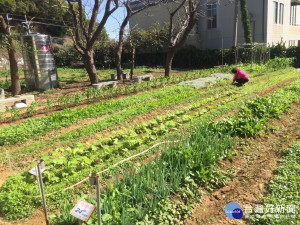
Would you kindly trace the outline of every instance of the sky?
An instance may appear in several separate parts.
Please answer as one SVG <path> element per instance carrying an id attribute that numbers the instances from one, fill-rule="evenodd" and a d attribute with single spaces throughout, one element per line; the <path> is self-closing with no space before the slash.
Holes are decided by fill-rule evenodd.
<path id="1" fill-rule="evenodd" d="M 106 30 L 111 40 L 112 39 L 118 39 L 118 35 L 120 24 L 122 23 L 124 16 L 125 18 L 126 11 L 124 7 L 119 7 L 108 19 L 105 25 Z M 88 14 L 89 15 L 90 15 L 93 5 L 94 1 L 88 0 L 83 0 L 83 5 L 85 5 L 85 9 Z M 104 7 L 106 3 L 106 1 L 104 0 L 101 6 L 100 7 L 98 18 L 98 22 L 102 19 L 104 11 Z"/>
<path id="2" fill-rule="evenodd" d="M 111 15 L 113 16 L 109 17 L 105 26 L 107 32 L 111 40 L 112 39 L 118 39 L 118 35 L 120 24 L 121 24 L 124 17 L 125 17 L 124 14 L 125 12 L 124 8 L 119 8 Z"/>

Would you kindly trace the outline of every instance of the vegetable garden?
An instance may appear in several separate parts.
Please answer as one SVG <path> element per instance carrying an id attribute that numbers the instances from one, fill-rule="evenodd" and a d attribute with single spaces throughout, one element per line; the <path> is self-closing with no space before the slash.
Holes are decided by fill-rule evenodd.
<path id="1" fill-rule="evenodd" d="M 239 146 L 261 135 L 266 129 L 270 120 L 282 118 L 294 104 L 299 115 L 300 81 L 300 70 L 290 67 L 292 60 L 275 58 L 264 65 L 239 65 L 250 74 L 250 82 L 242 87 L 231 86 L 228 80 L 221 81 L 202 89 L 195 89 L 190 86 L 177 86 L 178 82 L 204 77 L 216 72 L 229 72 L 231 68 L 201 70 L 168 77 L 157 77 L 151 81 L 132 85 L 123 85 L 113 89 L 98 90 L 88 89 L 81 93 L 75 93 L 48 100 L 39 110 L 33 108 L 16 112 L 8 112 L 0 117 L 3 123 L 0 128 L 1 166 L 6 171 L 13 171 L 1 185 L 0 194 L 0 221 L 16 221 L 26 225 L 26 219 L 33 217 L 42 204 L 36 179 L 27 171 L 36 165 L 36 159 L 45 160 L 46 170 L 42 173 L 51 224 L 76 224 L 78 220 L 70 215 L 70 211 L 79 198 L 96 205 L 95 194 L 87 178 L 90 172 L 97 172 L 101 181 L 101 211 L 103 224 L 185 224 L 193 210 L 204 195 L 202 189 L 209 193 L 227 184 L 238 175 L 233 167 L 223 172 L 219 166 L 222 162 L 239 154 Z M 295 194 L 298 189 L 299 173 L 290 171 L 285 159 L 279 173 L 283 178 L 288 172 L 296 182 L 292 186 Z M 276 192 L 283 180 L 275 177 L 271 187 L 271 193 L 263 202 L 276 202 Z M 284 157 L 299 158 L 299 142 L 287 149 Z M 252 223 L 276 224 L 276 220 L 250 218 L 244 221 Z M 300 207 L 299 201 L 294 194 L 288 203 Z M 299 212 L 288 221 L 294 224 L 300 221 Z M 97 224 L 97 214 L 94 213 L 87 224 Z M 295 169 L 300 162 L 295 161 Z"/>

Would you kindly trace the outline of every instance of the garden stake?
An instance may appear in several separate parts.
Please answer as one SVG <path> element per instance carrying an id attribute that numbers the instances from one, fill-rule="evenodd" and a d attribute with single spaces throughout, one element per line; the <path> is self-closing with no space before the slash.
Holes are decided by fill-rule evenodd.
<path id="1" fill-rule="evenodd" d="M 40 192 L 42 196 L 43 205 L 45 217 L 46 223 L 46 225 L 50 225 L 48 218 L 47 211 L 46 200 L 45 196 L 43 183 L 42 178 L 41 167 L 40 167 L 43 162 L 44 164 L 44 161 L 39 160 L 37 161 L 38 163 L 36 167 L 38 169 L 36 169 L 38 173 L 38 176 L 37 176 L 39 184 Z"/>
<path id="2" fill-rule="evenodd" d="M 9 165 L 10 171 L 13 172 L 11 161 L 9 152 L 7 150 L 6 152 Z"/>
<path id="3" fill-rule="evenodd" d="M 101 225 L 101 198 L 100 194 L 101 194 L 100 190 L 100 186 L 99 177 L 96 172 L 94 172 L 90 174 L 89 179 L 91 185 L 96 185 L 97 204 L 97 211 L 98 221 L 98 225 Z"/>

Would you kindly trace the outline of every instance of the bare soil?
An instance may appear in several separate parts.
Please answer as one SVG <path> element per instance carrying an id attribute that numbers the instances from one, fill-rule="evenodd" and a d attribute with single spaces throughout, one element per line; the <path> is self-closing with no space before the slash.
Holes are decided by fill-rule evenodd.
<path id="1" fill-rule="evenodd" d="M 285 80 L 280 83 L 277 84 L 271 87 L 255 93 L 256 94 L 262 96 L 272 92 L 284 86 L 286 86 L 291 83 L 295 80 L 295 78 L 292 78 Z"/>
<path id="2" fill-rule="evenodd" d="M 212 224 L 216 225 L 227 224 L 247 224 L 250 222 L 243 220 L 232 220 L 225 216 L 224 209 L 227 204 L 233 201 L 239 203 L 243 209 L 247 205 L 255 206 L 262 203 L 260 198 L 265 195 L 270 180 L 274 175 L 274 171 L 279 165 L 278 161 L 281 157 L 281 150 L 287 147 L 299 137 L 300 133 L 300 116 L 298 112 L 300 106 L 300 102 L 296 102 L 291 108 L 290 112 L 284 115 L 279 119 L 273 119 L 268 124 L 269 130 L 275 129 L 275 132 L 268 131 L 264 132 L 259 136 L 247 140 L 247 144 L 236 148 L 238 155 L 224 161 L 220 165 L 221 168 L 235 168 L 237 172 L 236 177 L 226 186 L 215 191 L 211 194 L 207 193 L 203 195 L 201 202 L 194 210 L 187 223 L 189 225 Z"/>

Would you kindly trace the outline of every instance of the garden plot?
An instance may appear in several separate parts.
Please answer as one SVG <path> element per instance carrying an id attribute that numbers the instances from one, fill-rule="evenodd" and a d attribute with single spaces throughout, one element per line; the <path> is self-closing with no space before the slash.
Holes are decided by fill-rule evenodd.
<path id="1" fill-rule="evenodd" d="M 87 140 L 86 137 L 98 131 L 100 135 L 103 135 L 103 132 L 99 132 L 100 129 L 106 132 L 105 136 L 109 136 L 111 127 L 115 127 L 121 120 L 112 121 L 111 119 L 128 115 L 128 109 L 123 112 L 118 112 L 114 115 L 109 115 L 105 114 L 105 117 L 97 121 L 97 119 L 93 119 L 91 124 L 87 124 L 83 121 L 74 125 L 69 128 L 63 128 L 64 133 L 59 129 L 54 132 L 55 136 L 52 137 L 47 134 L 42 140 L 36 141 L 30 141 L 20 147 L 16 146 L 6 146 L 6 148 L 11 149 L 11 160 L 22 158 L 25 159 L 29 156 L 34 154 L 37 152 L 41 152 L 45 149 L 53 148 L 61 146 L 71 145 L 76 141 L 82 139 Z M 225 105 L 231 102 L 234 98 L 241 102 L 248 98 L 248 96 L 255 91 L 280 83 L 289 76 L 280 74 L 280 76 L 273 76 L 271 73 L 267 84 L 262 81 L 266 79 L 265 77 L 255 78 L 255 85 L 251 84 L 245 89 L 239 89 L 235 88 L 233 93 L 228 92 L 230 98 L 226 97 L 221 97 L 221 94 L 226 90 L 232 90 L 233 86 L 229 86 L 225 83 L 220 86 L 219 85 L 204 92 L 196 92 L 196 94 L 191 97 L 178 101 L 166 108 L 171 102 L 167 101 L 168 103 L 162 107 L 152 110 L 151 113 L 141 114 L 147 107 L 142 106 L 140 110 L 135 110 L 138 114 L 138 115 L 131 117 L 131 122 L 128 124 L 130 129 L 130 124 L 135 122 L 134 118 L 137 117 L 137 121 L 141 121 L 141 118 L 147 121 L 155 118 L 156 115 L 165 115 L 173 111 L 174 112 L 189 105 L 193 102 L 205 101 L 211 99 L 206 97 L 211 95 L 211 98 L 220 98 L 216 103 L 220 101 Z M 155 95 L 160 96 L 161 100 L 165 96 L 173 98 L 172 93 L 167 91 L 171 88 L 160 91 L 159 90 L 148 93 L 143 93 L 135 97 L 131 96 L 133 103 L 131 107 L 135 106 L 139 102 L 143 103 L 143 99 L 147 98 L 154 99 Z M 83 114 L 85 117 L 89 115 L 97 116 L 98 112 L 93 113 L 93 109 L 97 107 L 97 105 L 93 105 L 85 109 L 92 112 L 88 114 L 86 113 Z M 67 114 L 71 118 L 72 114 L 83 111 L 83 109 L 74 110 L 70 111 L 68 108 L 67 112 L 72 112 Z M 119 104 L 123 102 L 120 106 L 125 104 L 131 99 L 118 99 Z M 95 134 L 93 137 L 88 139 L 89 142 L 93 142 L 99 138 Z M 115 105 L 118 106 L 114 99 L 111 103 L 99 103 L 104 104 L 111 106 Z M 217 111 L 212 113 L 212 115 L 217 115 L 223 111 Z M 157 105 L 157 98 L 156 102 L 148 102 L 153 106 Z M 206 109 L 213 110 L 215 106 L 211 105 Z M 23 165 L 18 159 L 18 166 Z M 111 109 L 107 107 L 103 109 L 107 111 Z M 7 156 L 3 154 L 3 159 L 7 158 Z M 76 120 L 80 119 L 80 117 L 76 116 Z M 108 119 L 111 125 L 107 124 Z M 184 120 L 189 120 L 188 116 Z M 194 92 L 191 88 L 190 91 Z M 99 126 L 95 124 L 100 124 Z"/>
<path id="2" fill-rule="evenodd" d="M 279 72 L 277 77 L 271 75 L 258 77 L 254 79 L 255 83 L 250 84 L 245 88 L 236 89 L 238 88 L 230 86 L 220 82 L 220 86 L 210 87 L 202 93 L 193 89 L 187 88 L 185 93 L 179 91 L 183 88 L 164 89 L 161 91 L 174 90 L 175 92 L 159 93 L 164 95 L 165 99 L 161 98 L 157 106 L 157 97 L 151 97 L 152 101 L 146 101 L 146 108 L 144 103 L 130 106 L 129 110 L 134 109 L 128 114 L 124 114 L 124 121 L 130 121 L 136 116 L 141 116 L 145 117 L 148 113 L 164 106 L 164 104 L 170 102 L 170 106 L 185 102 L 182 106 L 173 111 L 169 111 L 164 115 L 157 116 L 153 119 L 127 129 L 123 132 L 112 133 L 104 139 L 95 141 L 95 143 L 83 144 L 78 143 L 77 147 L 63 148 L 55 150 L 50 154 L 42 154 L 41 156 L 46 162 L 49 169 L 45 175 L 46 189 L 46 193 L 50 194 L 54 191 L 60 192 L 49 197 L 49 204 L 50 210 L 57 209 L 58 206 L 68 205 L 80 192 L 89 193 L 90 186 L 79 187 L 65 191 L 59 191 L 85 177 L 93 169 L 100 171 L 123 159 L 146 149 L 156 143 L 162 142 L 164 137 L 168 137 L 170 133 L 177 134 L 183 129 L 188 129 L 191 123 L 195 123 L 200 121 L 205 122 L 202 118 L 206 118 L 206 122 L 235 108 L 252 96 L 254 92 L 263 90 L 265 88 L 275 86 L 296 75 L 291 72 L 288 76 L 284 76 Z M 22 211 L 24 217 L 27 217 L 31 210 L 40 205 L 40 200 L 31 199 L 32 196 L 38 195 L 38 190 L 36 185 L 33 180 L 26 175 L 27 171 L 25 171 L 20 175 L 16 175 L 8 179 L 4 184 L 2 190 L 12 190 L 22 193 L 21 189 L 9 187 L 9 180 L 21 184 L 29 191 L 24 200 L 26 204 L 34 206 L 27 211 Z M 136 218 L 141 218 L 144 214 L 144 209 L 140 209 L 137 217 L 131 213 L 128 214 L 130 222 Z M 76 136 L 70 135 L 66 135 L 61 139 L 56 139 L 57 142 L 64 140 L 76 142 Z M 259 128 L 255 126 L 253 130 L 244 128 L 246 136 L 251 135 L 256 133 Z M 124 168 L 131 167 L 129 162 L 117 169 L 124 175 Z M 108 222 L 110 219 L 110 207 L 108 207 L 104 217 Z M 155 205 L 159 206 L 165 199 L 157 198 Z M 120 217 L 116 216 L 116 220 L 127 221 L 127 216 Z M 235 123 L 235 120 L 227 121 L 240 127 L 241 123 Z M 177 96 L 173 102 L 168 96 Z M 66 203 L 62 203 L 61 199 L 65 199 L 71 201 Z M 81 134 L 81 130 L 76 130 L 74 134 Z M 136 115 L 133 111 L 140 111 Z M 77 120 L 74 124 L 81 124 Z M 278 107 L 274 104 L 272 109 Z M 283 113 L 286 107 L 282 107 Z M 281 114 L 275 110 L 274 113 Z M 294 98 L 290 96 L 291 101 Z M 259 102 L 260 105 L 265 102 Z M 103 178 L 108 177 L 106 174 Z M 206 97 L 203 93 L 207 93 Z M 21 195 L 17 198 L 21 199 Z M 212 94 L 209 98 L 209 93 Z"/>
<path id="3" fill-rule="evenodd" d="M 58 168 L 58 174 L 53 176 L 53 175 L 48 174 L 48 178 L 52 177 L 52 182 L 51 180 L 52 185 L 56 183 L 58 181 L 62 182 L 62 177 L 59 177 L 63 174 L 61 172 L 65 173 L 69 171 L 73 173 L 75 172 L 77 176 L 68 180 L 66 180 L 66 182 L 70 182 L 70 180 L 71 180 L 78 179 L 78 175 L 81 173 L 76 173 L 76 169 L 74 172 L 74 167 L 72 166 L 79 166 L 77 165 L 79 164 L 74 161 L 78 161 L 80 159 L 72 160 L 76 163 L 74 164 L 71 163 L 70 159 L 64 159 L 60 157 L 58 162 L 58 160 L 54 158 L 53 161 L 54 165 L 48 165 L 51 169 L 52 172 L 54 168 Z M 289 92 L 289 90 L 294 90 L 291 88 L 286 90 L 288 91 L 283 95 L 283 93 L 279 93 L 272 98 L 278 102 L 274 105 L 272 102 L 268 101 L 262 101 L 258 104 L 269 104 L 270 106 L 266 107 L 271 111 L 266 111 L 268 112 L 267 117 L 275 115 L 275 116 L 279 115 L 280 111 L 280 108 L 282 113 L 287 108 L 283 107 L 276 107 L 278 106 L 276 104 L 282 104 L 282 106 L 283 106 L 289 103 L 285 101 L 277 97 L 282 96 L 289 96 L 289 101 L 293 101 L 296 97 L 294 96 L 292 91 Z M 57 154 L 53 153 L 54 157 L 56 155 L 64 155 L 69 152 L 71 157 L 75 152 L 74 151 L 80 153 L 77 157 L 81 157 L 83 159 L 79 161 L 81 161 L 85 163 L 89 166 L 90 166 L 94 163 L 90 161 L 90 158 L 85 155 L 79 156 L 79 155 L 84 154 L 86 154 L 86 150 L 83 149 L 78 147 L 79 148 L 73 149 L 66 149 L 65 152 L 61 152 L 58 150 Z M 215 127 L 213 125 L 213 129 L 217 129 L 215 130 L 218 131 L 221 129 L 222 133 L 227 133 L 223 131 L 232 132 L 237 128 L 233 127 L 233 128 L 227 126 L 226 123 L 218 123 L 221 124 Z M 252 131 L 250 128 L 252 127 L 244 127 L 243 129 L 239 131 L 241 134 L 248 135 L 253 135 Z M 260 116 L 264 115 L 264 111 L 260 112 L 258 109 L 258 111 L 254 111 L 259 117 L 257 118 L 260 118 Z M 260 129 L 260 127 L 256 127 L 256 125 L 253 126 L 254 132 L 258 132 L 255 129 Z M 66 161 L 69 165 L 71 170 L 70 170 L 66 167 L 65 163 Z M 95 150 L 93 146 L 90 150 L 97 151 L 97 146 L 95 146 Z M 130 146 L 128 142 L 126 139 L 124 143 L 128 146 Z M 64 167 L 59 170 L 59 165 L 64 165 Z M 238 127 L 240 127 L 239 123 L 232 123 L 234 124 Z M 125 216 L 126 221 L 131 221 L 131 219 L 126 217 Z M 114 139 L 106 140 L 107 144 Z M 23 185 L 25 185 L 24 181 L 20 181 L 17 183 L 23 183 Z M 46 159 L 45 157 L 44 160 L 49 162 L 50 158 Z M 260 120 L 256 120 L 260 126 Z M 8 187 L 4 186 L 3 186 L 5 191 Z M 53 188 L 56 190 L 59 188 L 57 187 L 51 187 Z M 228 128 L 234 129 L 232 130 L 226 130 Z M 35 189 L 33 185 L 31 189 L 31 190 Z M 239 120 L 233 118 L 234 121 Z M 51 189 L 47 190 L 51 193 Z M 225 130 L 221 127 L 225 127 L 226 129 Z M 251 110 L 251 103 L 249 106 Z M 274 109 L 278 108 L 278 110 L 273 111 L 275 110 Z M 71 194 L 70 191 L 69 193 L 65 193 L 67 194 Z M 262 123 L 266 121 L 262 120 Z M 122 150 L 125 147 L 121 147 Z M 81 163 L 80 166 L 84 166 Z M 244 118 L 248 118 L 247 114 L 246 117 Z M 202 171 L 206 171 L 205 167 L 204 170 Z M 30 205 L 34 204 L 32 202 Z M 197 164 L 194 165 L 198 165 L 198 162 Z M 30 200 L 30 197 L 29 199 L 26 200 Z M 117 145 L 117 143 L 114 144 Z M 227 147 L 224 148 L 227 149 Z M 206 133 L 208 132 L 203 132 Z"/>

